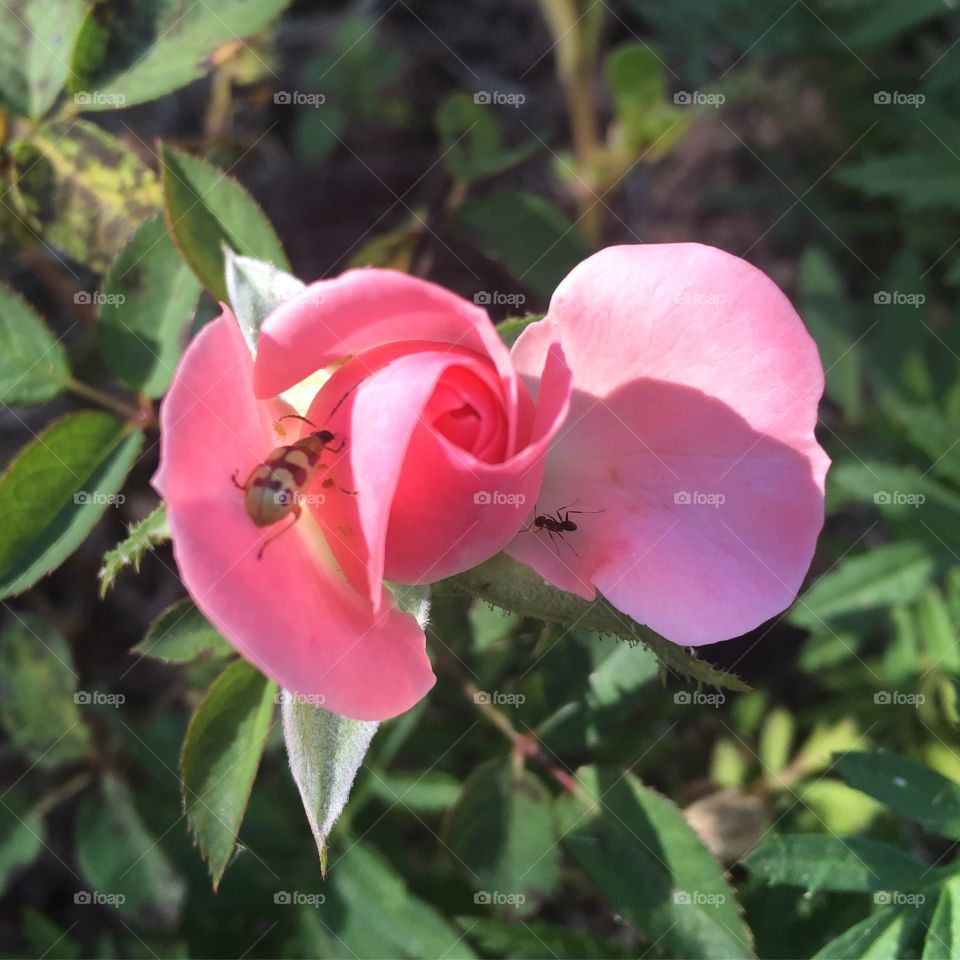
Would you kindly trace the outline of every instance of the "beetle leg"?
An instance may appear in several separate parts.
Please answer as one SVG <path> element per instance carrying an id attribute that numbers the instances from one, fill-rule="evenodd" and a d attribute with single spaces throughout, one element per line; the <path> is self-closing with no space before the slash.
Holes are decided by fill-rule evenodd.
<path id="1" fill-rule="evenodd" d="M 258 464 L 249 473 L 243 485 L 239 484 L 236 479 L 239 473 L 239 469 L 234 470 L 233 474 L 231 475 L 231 479 L 235 487 L 246 492 L 254 475 L 260 467 L 262 465 Z"/>
<path id="2" fill-rule="evenodd" d="M 257 559 L 261 560 L 267 546 L 272 542 L 292 528 L 300 518 L 302 509 L 299 503 L 295 503 L 292 509 L 292 521 L 280 530 L 267 538 L 261 545 L 257 554 Z"/>
<path id="3" fill-rule="evenodd" d="M 358 491 L 346 489 L 332 478 L 327 478 L 322 481 L 321 486 L 322 488 L 327 489 L 336 486 L 340 491 L 346 495 L 354 496 L 358 495 Z"/>

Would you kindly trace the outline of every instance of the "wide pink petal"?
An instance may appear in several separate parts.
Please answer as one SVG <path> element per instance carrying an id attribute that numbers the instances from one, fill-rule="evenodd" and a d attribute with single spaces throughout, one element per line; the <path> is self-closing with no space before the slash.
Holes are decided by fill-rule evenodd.
<path id="1" fill-rule="evenodd" d="M 556 585 L 589 598 L 597 588 L 620 609 L 678 643 L 698 646 L 746 632 L 792 603 L 808 567 L 823 518 L 823 484 L 828 461 L 812 434 L 824 378 L 816 348 L 787 299 L 765 275 L 736 257 L 697 244 L 609 248 L 580 264 L 555 292 L 548 316 L 557 326 L 575 379 L 571 412 L 550 453 L 537 508 L 542 515 L 571 504 L 571 510 L 602 511 L 571 514 L 579 529 L 551 538 L 545 530 L 519 534 L 507 550 Z M 528 378 L 533 376 L 550 337 L 535 324 L 514 347 L 514 362 Z"/>
<path id="2" fill-rule="evenodd" d="M 355 592 L 338 572 L 309 510 L 257 560 L 257 550 L 275 528 L 257 529 L 245 512 L 242 493 L 231 484 L 231 472 L 239 469 L 241 479 L 278 444 L 272 425 L 285 408 L 273 401 L 257 401 L 253 392 L 253 365 L 234 317 L 227 312 L 202 330 L 188 348 L 161 409 L 161 466 L 153 482 L 166 501 L 177 563 L 185 585 L 200 609 L 244 657 L 288 690 L 321 699 L 326 709 L 359 719 L 385 719 L 405 711 L 422 697 L 434 682 L 422 631 L 413 617 L 386 603 L 376 615 L 369 601 Z"/>

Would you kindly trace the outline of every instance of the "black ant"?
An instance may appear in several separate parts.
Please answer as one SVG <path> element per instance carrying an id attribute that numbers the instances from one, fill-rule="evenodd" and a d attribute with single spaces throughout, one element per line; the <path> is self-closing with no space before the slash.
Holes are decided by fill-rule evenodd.
<path id="1" fill-rule="evenodd" d="M 524 532 L 528 532 L 533 529 L 539 530 L 546 530 L 559 557 L 559 551 L 553 534 L 556 534 L 578 557 L 577 550 L 562 536 L 566 532 L 575 532 L 578 528 L 577 523 L 569 518 L 571 514 L 594 514 L 606 512 L 602 510 L 593 511 L 575 510 L 567 509 L 580 501 L 578 497 L 573 503 L 558 509 L 553 516 L 546 514 L 536 514 L 536 506 L 534 519 Z"/>

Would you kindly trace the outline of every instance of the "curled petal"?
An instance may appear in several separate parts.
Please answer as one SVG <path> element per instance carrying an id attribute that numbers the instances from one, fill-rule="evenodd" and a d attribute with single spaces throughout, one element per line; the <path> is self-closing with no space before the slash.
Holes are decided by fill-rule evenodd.
<path id="1" fill-rule="evenodd" d="M 227 311 L 200 332 L 188 349 L 161 409 L 161 465 L 153 484 L 166 500 L 177 563 L 188 591 L 201 610 L 242 655 L 290 691 L 315 698 L 329 710 L 358 719 L 386 719 L 411 707 L 435 682 L 425 650 L 425 636 L 413 617 L 384 602 L 377 611 L 343 579 L 309 510 L 257 559 L 259 547 L 276 528 L 258 529 L 245 511 L 243 494 L 230 481 L 235 469 L 242 480 L 277 444 L 273 423 L 289 409 L 277 402 L 256 400 L 253 390 L 253 365 L 234 316 Z"/>

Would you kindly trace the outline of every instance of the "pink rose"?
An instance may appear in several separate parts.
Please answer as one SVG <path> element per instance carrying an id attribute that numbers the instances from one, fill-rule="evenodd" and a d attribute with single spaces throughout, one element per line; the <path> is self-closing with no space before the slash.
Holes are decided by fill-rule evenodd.
<path id="1" fill-rule="evenodd" d="M 484 310 L 431 283 L 389 270 L 365 269 L 313 284 L 272 313 L 261 328 L 255 362 L 229 309 L 202 330 L 188 348 L 161 409 L 161 466 L 153 483 L 166 501 L 178 567 L 187 589 L 203 613 L 246 658 L 286 688 L 314 699 L 332 711 L 360 719 L 382 719 L 401 713 L 419 700 L 434 683 L 423 632 L 412 615 L 400 611 L 383 584 L 384 578 L 408 584 L 432 582 L 468 569 L 504 548 L 520 527 L 539 490 L 547 447 L 566 416 L 571 378 L 558 346 L 545 350 L 536 403 L 516 374 L 506 348 Z M 240 482 L 280 444 L 289 444 L 319 427 L 337 435 L 320 459 L 326 466 L 306 490 L 301 518 L 257 557 L 263 542 L 291 519 L 258 529 L 230 475 L 237 471 Z M 320 369 L 346 358 L 312 400 L 307 416 L 317 427 L 286 420 L 287 437 L 277 440 L 278 419 L 295 411 L 278 396 Z"/>
<path id="2" fill-rule="evenodd" d="M 185 584 L 199 607 L 244 656 L 289 690 L 319 698 L 332 711 L 363 719 L 384 719 L 410 708 L 434 683 L 422 631 L 412 616 L 398 610 L 382 582 L 428 583 L 468 569 L 504 548 L 562 589 L 590 598 L 599 590 L 619 609 L 680 645 L 704 644 L 740 635 L 789 606 L 801 586 L 822 522 L 826 457 L 812 433 L 824 379 L 816 348 L 789 302 L 767 277 L 743 261 L 712 248 L 687 244 L 611 247 L 582 262 L 558 287 L 546 319 L 529 327 L 509 355 L 484 311 L 433 284 L 386 270 L 360 270 L 313 284 L 265 320 L 255 363 L 229 310 L 198 334 L 185 355 L 161 412 L 161 468 L 154 482 L 167 502 L 175 553 Z M 291 443 L 319 427 L 334 434 L 300 520 L 256 559 L 264 540 L 280 527 L 256 527 L 230 477 L 235 469 L 244 477 L 280 443 Z M 273 426 L 292 409 L 278 396 L 318 370 L 346 357 L 312 401 L 307 415 L 316 428 L 285 420 L 290 436 L 278 442 Z M 554 534 L 528 525 L 563 508 L 576 527 Z"/>

